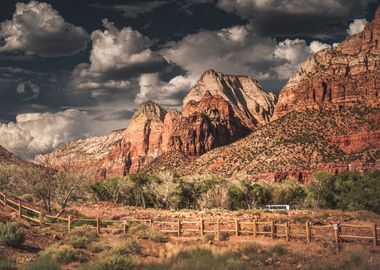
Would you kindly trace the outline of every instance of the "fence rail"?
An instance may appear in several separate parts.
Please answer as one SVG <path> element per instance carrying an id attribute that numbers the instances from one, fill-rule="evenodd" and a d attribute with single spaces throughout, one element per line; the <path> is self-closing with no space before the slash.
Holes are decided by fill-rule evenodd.
<path id="1" fill-rule="evenodd" d="M 218 240 L 221 238 L 221 234 L 226 233 L 238 236 L 252 236 L 253 238 L 269 236 L 273 239 L 284 239 L 289 242 L 292 239 L 304 239 L 307 244 L 314 240 L 334 240 L 336 245 L 336 251 L 339 252 L 340 245 L 343 241 L 356 240 L 368 240 L 364 243 L 372 242 L 375 247 L 378 243 L 378 228 L 376 223 L 358 224 L 353 224 L 339 223 L 324 225 L 314 225 L 309 222 L 303 224 L 289 223 L 291 222 L 260 221 L 255 219 L 249 220 L 242 220 L 238 218 L 232 219 L 224 219 L 220 218 L 214 219 L 184 219 L 166 220 L 138 219 L 132 218 L 124 220 L 118 220 L 94 218 L 95 219 L 87 218 L 59 217 L 45 214 L 42 210 L 35 209 L 20 200 L 0 192 L 0 203 L 17 213 L 18 217 L 26 219 L 40 224 L 55 225 L 63 226 L 69 231 L 76 228 L 81 227 L 85 224 L 93 226 L 97 233 L 100 234 L 102 230 L 107 231 L 119 231 L 126 234 L 128 227 L 131 223 L 143 223 L 164 233 L 171 233 L 176 234 L 179 238 L 188 234 L 203 236 L 207 233 L 212 233 L 216 235 Z M 116 225 L 116 228 L 109 228 L 110 225 Z M 188 225 L 193 225 L 189 229 Z"/>

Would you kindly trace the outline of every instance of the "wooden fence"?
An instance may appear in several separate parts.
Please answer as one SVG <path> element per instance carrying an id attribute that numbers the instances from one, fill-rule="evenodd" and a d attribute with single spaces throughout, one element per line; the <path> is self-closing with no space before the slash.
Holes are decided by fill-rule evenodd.
<path id="1" fill-rule="evenodd" d="M 313 241 L 323 240 L 328 241 L 334 241 L 338 252 L 341 242 L 360 241 L 364 243 L 371 242 L 375 247 L 378 242 L 378 228 L 376 223 L 360 224 L 353 224 L 339 223 L 324 225 L 315 225 L 308 222 L 304 224 L 298 224 L 287 222 L 263 221 L 254 219 L 250 220 L 243 220 L 238 218 L 232 219 L 224 219 L 220 218 L 212 219 L 206 219 L 202 218 L 196 219 L 157 220 L 149 219 L 137 219 L 133 218 L 126 220 L 113 220 L 96 218 L 94 219 L 74 218 L 70 216 L 66 217 L 58 217 L 45 214 L 43 211 L 36 209 L 26 203 L 0 192 L 0 203 L 17 213 L 18 217 L 23 218 L 38 223 L 61 227 L 68 231 L 86 225 L 93 226 L 97 233 L 114 231 L 126 234 L 128 227 L 134 222 L 145 224 L 150 227 L 158 230 L 163 233 L 172 233 L 179 237 L 192 236 L 203 236 L 210 233 L 215 234 L 217 239 L 220 239 L 222 234 L 238 236 L 250 236 L 254 238 L 263 237 L 269 237 L 273 239 L 284 239 L 288 241 L 292 239 L 304 240 L 307 244 Z"/>

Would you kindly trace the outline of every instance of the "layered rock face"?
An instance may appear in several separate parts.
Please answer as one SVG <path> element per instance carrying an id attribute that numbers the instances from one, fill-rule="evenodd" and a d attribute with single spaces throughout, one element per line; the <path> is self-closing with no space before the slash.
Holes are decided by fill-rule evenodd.
<path id="1" fill-rule="evenodd" d="M 100 177 L 105 177 L 109 175 L 123 176 L 131 172 L 136 172 L 140 170 L 142 166 L 150 162 L 159 155 L 162 143 L 163 121 L 167 112 L 159 105 L 153 102 L 149 101 L 142 104 L 129 122 L 127 129 L 123 132 L 121 140 L 110 148 L 107 154 L 103 160 L 98 173 Z"/>
<path id="2" fill-rule="evenodd" d="M 363 106 L 369 106 L 374 107 L 379 106 L 380 78 L 380 9 L 378 7 L 374 20 L 367 24 L 363 32 L 349 37 L 341 43 L 335 48 L 326 49 L 317 53 L 309 58 L 299 71 L 294 74 L 280 93 L 278 101 L 276 105 L 274 119 L 276 119 L 293 110 L 302 110 L 306 107 L 315 108 L 334 106 L 348 106 L 355 105 L 359 103 Z"/>
<path id="3" fill-rule="evenodd" d="M 150 101 L 142 104 L 129 122 L 125 130 L 117 132 L 117 135 L 111 135 L 74 142 L 60 147 L 47 156 L 57 164 L 65 159 L 69 159 L 72 154 L 77 156 L 78 163 L 73 167 L 85 167 L 100 178 L 112 176 L 121 176 L 142 171 L 145 166 L 160 156 L 167 157 L 180 157 L 187 161 L 191 160 L 216 147 L 228 144 L 242 138 L 256 128 L 268 123 L 274 111 L 274 95 L 263 90 L 256 81 L 247 76 L 238 76 L 226 75 L 211 70 L 206 71 L 184 99 L 182 112 L 174 110 L 167 112 L 159 105 Z M 45 158 L 46 154 L 37 159 Z"/>
<path id="4" fill-rule="evenodd" d="M 184 99 L 183 101 L 184 107 L 191 101 L 200 101 L 207 91 L 213 96 L 220 96 L 229 103 L 236 114 L 246 126 L 251 128 L 263 125 L 269 122 L 274 110 L 275 96 L 271 93 L 265 92 L 259 84 L 249 76 L 239 76 L 227 75 L 215 72 L 214 70 L 208 70 L 202 75 L 200 79 L 192 88 Z"/>

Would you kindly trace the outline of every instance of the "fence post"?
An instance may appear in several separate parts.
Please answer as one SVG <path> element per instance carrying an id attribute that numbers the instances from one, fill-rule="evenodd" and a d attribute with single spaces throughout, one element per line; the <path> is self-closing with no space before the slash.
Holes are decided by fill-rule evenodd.
<path id="1" fill-rule="evenodd" d="M 20 219 L 22 216 L 22 206 L 20 201 L 18 204 L 18 215 Z"/>
<path id="2" fill-rule="evenodd" d="M 256 238 L 257 238 L 257 228 L 256 219 L 254 219 L 253 222 L 253 237 Z"/>
<path id="3" fill-rule="evenodd" d="M 178 219 L 178 237 L 182 236 L 181 235 L 181 230 L 182 226 L 181 219 Z"/>
<path id="4" fill-rule="evenodd" d="M 67 230 L 70 231 L 71 231 L 71 227 L 72 223 L 71 225 L 72 219 L 71 221 L 71 216 L 68 216 Z"/>
<path id="5" fill-rule="evenodd" d="M 149 225 L 152 229 L 153 226 L 153 222 L 152 219 L 149 219 Z"/>
<path id="6" fill-rule="evenodd" d="M 239 226 L 240 228 L 239 224 L 239 220 L 237 217 L 235 220 L 235 235 L 238 236 L 239 236 L 239 231 L 240 229 Z"/>
<path id="7" fill-rule="evenodd" d="M 375 222 L 374 222 L 372 226 L 373 236 L 373 245 L 376 246 L 377 244 L 377 226 Z"/>
<path id="8" fill-rule="evenodd" d="M 306 242 L 307 244 L 310 243 L 310 224 L 308 221 L 305 223 L 306 229 Z"/>
<path id="9" fill-rule="evenodd" d="M 100 220 L 97 216 L 96 221 L 96 233 L 99 234 L 100 234 Z"/>
<path id="10" fill-rule="evenodd" d="M 220 240 L 220 217 L 218 217 L 217 220 L 217 239 Z"/>
<path id="11" fill-rule="evenodd" d="M 338 223 L 334 224 L 336 227 L 334 227 L 335 235 L 336 253 L 339 254 L 340 250 L 340 245 L 339 247 L 340 241 L 340 225 L 341 224 Z"/>
<path id="12" fill-rule="evenodd" d="M 271 238 L 274 239 L 275 237 L 275 225 L 273 219 L 271 222 Z"/>
<path id="13" fill-rule="evenodd" d="M 203 217 L 201 217 L 200 220 L 200 235 L 203 236 L 204 234 L 204 224 Z"/>
<path id="14" fill-rule="evenodd" d="M 7 201 L 6 194 L 4 194 L 4 205 L 7 206 Z"/>
<path id="15" fill-rule="evenodd" d="M 124 222 L 123 224 L 123 234 L 126 235 L 127 231 L 127 226 Z"/>
<path id="16" fill-rule="evenodd" d="M 39 220 L 40 224 L 43 224 L 44 222 L 44 216 L 42 211 L 40 212 L 39 213 Z"/>
<path id="17" fill-rule="evenodd" d="M 289 226 L 288 222 L 285 222 L 285 229 L 286 241 L 289 241 Z"/>

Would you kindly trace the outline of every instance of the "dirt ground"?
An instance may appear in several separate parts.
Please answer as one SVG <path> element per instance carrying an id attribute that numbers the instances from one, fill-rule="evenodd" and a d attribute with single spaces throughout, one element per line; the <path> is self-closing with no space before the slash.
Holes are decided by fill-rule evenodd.
<path id="1" fill-rule="evenodd" d="M 304 240 L 291 240 L 287 242 L 283 239 L 272 239 L 268 237 L 259 237 L 255 239 L 251 236 L 230 237 L 228 241 L 209 241 L 200 236 L 178 237 L 168 234 L 166 243 L 157 243 L 147 240 L 138 240 L 142 250 L 138 260 L 146 262 L 159 262 L 169 258 L 185 248 L 194 247 L 205 247 L 217 253 L 233 250 L 250 243 L 257 243 L 263 248 L 282 243 L 290 251 L 290 255 L 282 257 L 276 269 L 307 269 L 303 267 L 312 260 L 335 260 L 346 257 L 352 251 L 362 254 L 366 261 L 380 260 L 380 246 L 374 247 L 368 242 L 364 243 L 342 243 L 342 248 L 339 255 L 335 255 L 335 247 L 334 242 L 316 241 L 306 244 Z M 202 211 L 174 211 L 136 208 L 107 203 L 98 203 L 96 204 L 83 204 L 72 207 L 68 210 L 76 216 L 97 217 L 110 219 L 139 218 L 169 219 L 180 218 L 214 217 L 250 219 L 257 215 L 261 220 L 270 219 L 296 221 L 311 220 L 315 222 L 329 223 L 336 220 L 353 223 L 374 222 L 380 223 L 380 217 L 374 213 L 368 212 L 316 211 L 293 210 L 288 213 L 269 213 L 255 210 L 237 211 L 208 210 Z M 0 259 L 12 259 L 23 265 L 36 259 L 40 251 L 55 243 L 61 243 L 65 236 L 65 231 L 55 227 L 37 225 L 19 219 L 12 213 L 0 206 L 0 222 L 15 221 L 21 224 L 21 228 L 26 234 L 26 243 L 20 248 L 11 248 L 0 244 Z M 124 239 L 124 235 L 103 232 L 98 237 L 97 242 L 111 247 Z M 90 261 L 98 256 L 83 248 L 80 255 L 86 260 Z M 78 269 L 80 262 L 65 265 L 63 269 Z M 272 264 L 262 269 L 274 269 Z"/>

